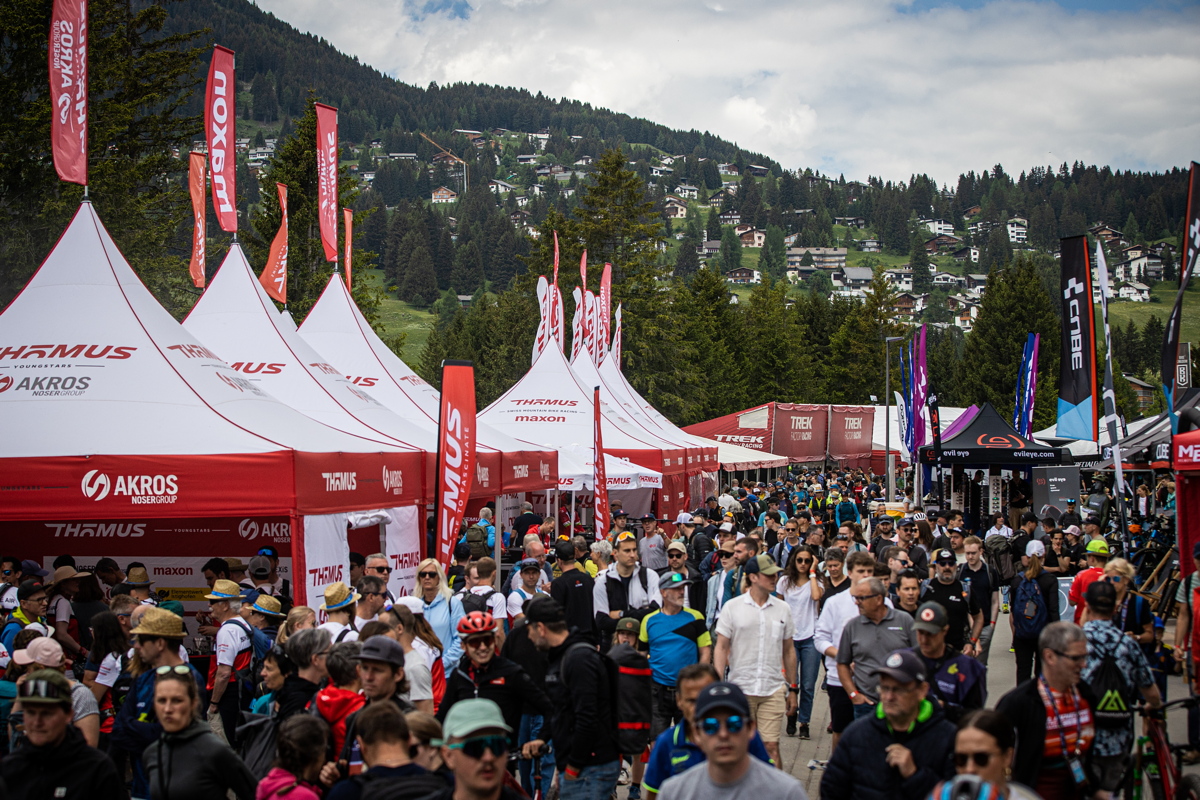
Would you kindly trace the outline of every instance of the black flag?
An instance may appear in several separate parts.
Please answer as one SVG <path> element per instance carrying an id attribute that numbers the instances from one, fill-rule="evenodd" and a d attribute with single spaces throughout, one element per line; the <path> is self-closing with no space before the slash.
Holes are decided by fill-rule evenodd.
<path id="1" fill-rule="evenodd" d="M 1161 367 L 1162 384 L 1167 403 L 1168 411 L 1173 411 L 1183 298 L 1194 269 L 1200 249 L 1200 165 L 1193 161 L 1191 165 L 1183 244 L 1180 256 L 1180 282 L 1176 300 L 1165 327 Z"/>

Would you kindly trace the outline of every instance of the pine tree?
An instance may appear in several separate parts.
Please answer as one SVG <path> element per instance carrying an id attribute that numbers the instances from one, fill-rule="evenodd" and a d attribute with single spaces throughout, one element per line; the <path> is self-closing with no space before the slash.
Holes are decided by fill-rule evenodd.
<path id="1" fill-rule="evenodd" d="M 700 268 L 700 261 L 696 249 L 696 242 L 688 237 L 681 241 L 679 250 L 677 252 L 674 267 L 674 276 L 679 277 L 685 277 L 695 274 Z"/>
<path id="2" fill-rule="evenodd" d="M 439 296 L 432 258 L 424 245 L 419 245 L 410 252 L 406 270 L 402 278 L 399 293 L 400 298 L 418 307 L 422 307 L 431 303 Z"/>
<path id="3" fill-rule="evenodd" d="M 722 272 L 726 274 L 742 266 L 742 248 L 741 243 L 732 226 L 727 226 L 721 236 L 721 244 L 719 252 L 719 256 Z"/>
<path id="4" fill-rule="evenodd" d="M 1163 379 L 1161 375 L 1161 357 L 1165 333 L 1165 326 L 1162 319 L 1157 315 L 1151 315 L 1147 320 L 1140 334 L 1140 360 L 1145 370 L 1161 384 Z"/>
<path id="5" fill-rule="evenodd" d="M 716 207 L 709 210 L 707 219 L 706 230 L 707 241 L 720 241 L 722 234 L 722 228 L 719 217 L 721 212 Z"/>
<path id="6" fill-rule="evenodd" d="M 775 280 L 783 280 L 786 275 L 786 248 L 784 231 L 778 226 L 772 225 L 767 228 L 764 246 L 760 258 L 760 268 L 764 275 L 768 275 Z"/>
<path id="7" fill-rule="evenodd" d="M 912 277 L 913 293 L 918 295 L 927 294 L 932 291 L 932 276 L 930 270 L 931 262 L 922 236 L 914 234 L 911 241 L 910 260 L 910 267 L 912 271 Z"/>

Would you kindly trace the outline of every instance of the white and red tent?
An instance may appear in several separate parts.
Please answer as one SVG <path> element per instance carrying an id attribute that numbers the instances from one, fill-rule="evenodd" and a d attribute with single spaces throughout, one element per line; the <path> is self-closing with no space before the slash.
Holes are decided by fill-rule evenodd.
<path id="1" fill-rule="evenodd" d="M 316 422 L 275 399 L 179 325 L 154 299 L 118 250 L 89 203 L 84 203 L 45 262 L 0 318 L 0 516 L 0 530 L 28 556 L 48 561 L 64 551 L 77 556 L 82 566 L 101 555 L 139 557 L 184 599 L 204 588 L 198 564 L 215 554 L 251 553 L 264 544 L 276 545 L 298 574 L 307 576 L 304 522 L 338 527 L 344 543 L 346 512 L 412 505 L 420 500 L 421 473 L 429 455 L 420 448 L 352 436 Z M 345 577 L 344 552 L 340 562 L 313 564 L 314 580 Z M 378 475 L 410 476 L 389 486 Z"/>
<path id="2" fill-rule="evenodd" d="M 357 387 L 366 391 L 387 408 L 411 423 L 436 434 L 440 409 L 440 393 L 415 373 L 383 343 L 356 306 L 339 274 L 333 274 L 317 303 L 309 312 L 299 330 L 300 337 L 323 355 Z M 555 450 L 515 439 L 485 425 L 478 425 L 477 430 L 476 468 L 471 493 L 477 497 L 550 489 L 559 484 L 559 459 Z"/>

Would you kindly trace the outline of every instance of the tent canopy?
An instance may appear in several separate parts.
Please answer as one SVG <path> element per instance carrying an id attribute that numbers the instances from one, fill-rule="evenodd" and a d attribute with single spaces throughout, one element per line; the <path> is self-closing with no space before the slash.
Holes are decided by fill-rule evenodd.
<path id="1" fill-rule="evenodd" d="M 1012 426 L 1004 420 L 990 403 L 984 403 L 975 416 L 959 433 L 942 442 L 942 465 L 962 464 L 1023 465 L 1056 465 L 1064 462 L 1063 452 L 1060 448 L 1044 446 L 1015 432 Z M 920 463 L 934 465 L 937 460 L 933 446 L 920 447 Z"/>

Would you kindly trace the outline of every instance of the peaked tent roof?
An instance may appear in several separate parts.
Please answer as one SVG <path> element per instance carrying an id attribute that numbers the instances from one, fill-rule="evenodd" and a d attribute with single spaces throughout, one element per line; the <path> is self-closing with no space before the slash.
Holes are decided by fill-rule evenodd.
<path id="1" fill-rule="evenodd" d="M 361 388 L 354 385 L 300 337 L 289 315 L 279 313 L 252 271 L 239 244 L 235 243 L 199 301 L 182 325 L 241 373 L 247 382 L 268 391 L 303 414 L 335 429 L 385 444 L 415 449 L 424 453 L 425 468 L 384 481 L 390 485 L 399 477 L 398 489 L 427 501 L 433 490 L 432 473 L 437 450 L 435 433 L 396 415 Z"/>
<path id="2" fill-rule="evenodd" d="M 1048 447 L 1020 435 L 1004 420 L 990 403 L 984 403 L 975 416 L 960 432 L 942 443 L 942 464 L 1053 465 L 1065 463 L 1062 448 Z M 920 463 L 927 464 L 937 463 L 933 446 L 920 447 Z"/>
<path id="3" fill-rule="evenodd" d="M 309 312 L 299 330 L 301 338 L 326 356 L 355 385 L 370 392 L 372 396 L 398 415 L 436 434 L 440 409 L 440 393 L 416 374 L 382 342 L 358 309 L 339 274 L 334 273 L 318 301 Z M 477 429 L 477 467 L 472 489 L 475 494 L 513 493 L 556 487 L 559 480 L 557 452 L 521 441 L 481 424 Z"/>
<path id="4" fill-rule="evenodd" d="M 85 201 L 30 282 L 0 316 L 0 484 L 5 490 L 0 519 L 40 519 L 52 510 L 57 518 L 195 517 L 252 514 L 324 513 L 378 507 L 389 503 L 381 485 L 363 483 L 354 488 L 326 476 L 420 468 L 420 452 L 359 439 L 321 425 L 281 403 L 228 366 L 178 324 L 153 297 L 127 263 L 89 203 Z"/>

